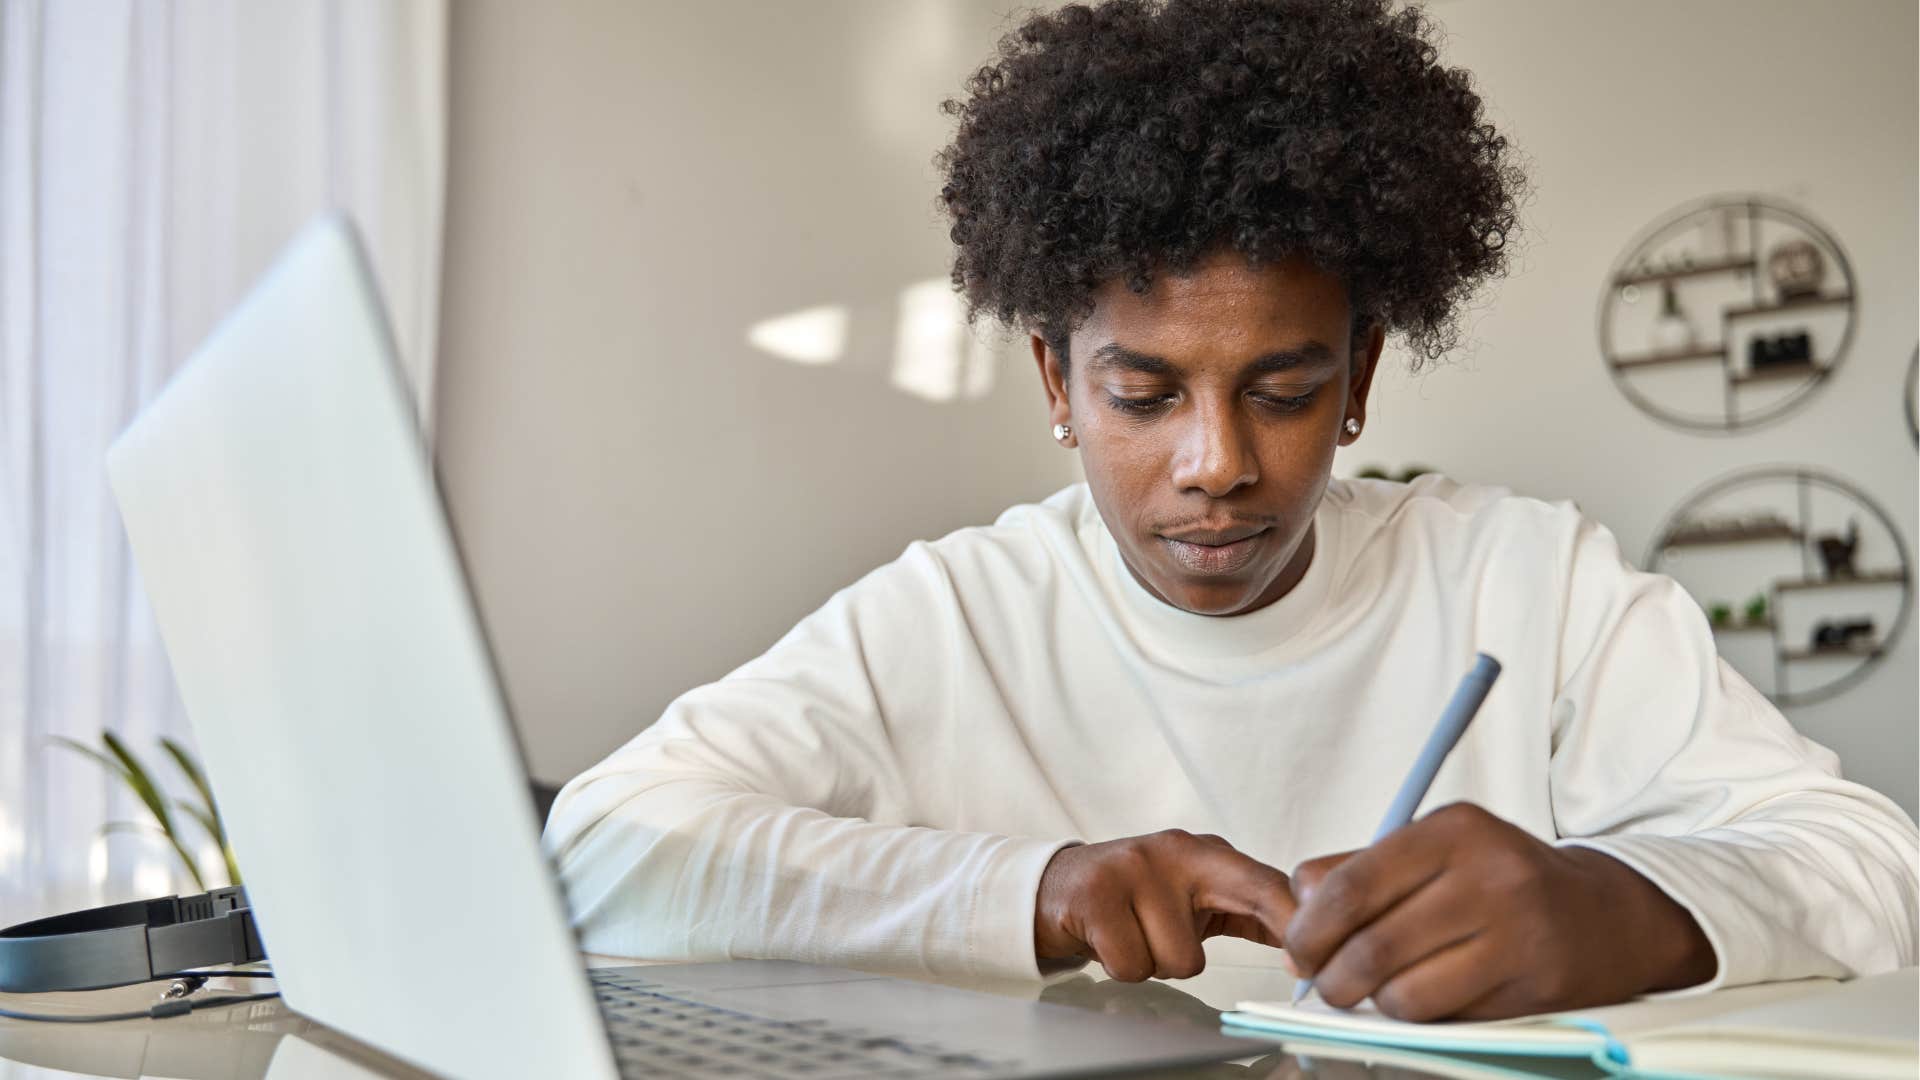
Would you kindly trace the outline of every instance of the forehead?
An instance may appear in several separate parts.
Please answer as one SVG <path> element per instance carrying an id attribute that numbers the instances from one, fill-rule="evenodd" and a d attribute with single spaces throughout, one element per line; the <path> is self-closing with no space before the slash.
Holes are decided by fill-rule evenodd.
<path id="1" fill-rule="evenodd" d="M 1147 294 L 1135 294 L 1121 281 L 1110 281 L 1094 293 L 1095 309 L 1075 333 L 1076 342 L 1093 347 L 1110 340 L 1135 350 L 1198 360 L 1234 360 L 1270 350 L 1318 340 L 1344 353 L 1351 329 L 1347 287 L 1340 278 L 1296 257 L 1255 267 L 1237 252 L 1210 255 L 1185 275 L 1158 275 Z"/>

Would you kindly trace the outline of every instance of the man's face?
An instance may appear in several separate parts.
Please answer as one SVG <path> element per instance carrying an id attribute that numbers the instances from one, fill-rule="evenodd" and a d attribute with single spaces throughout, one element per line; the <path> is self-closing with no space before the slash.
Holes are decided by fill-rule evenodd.
<path id="1" fill-rule="evenodd" d="M 1047 386 L 1053 423 L 1067 423 L 1079 448 L 1092 497 L 1134 576 L 1148 591 L 1174 606 L 1199 614 L 1232 615 L 1256 610 L 1287 593 L 1312 560 L 1311 518 L 1325 490 L 1336 446 L 1353 440 L 1342 429 L 1349 416 L 1364 422 L 1364 403 L 1383 337 L 1377 328 L 1355 341 L 1345 282 L 1295 258 L 1253 270 L 1238 253 L 1226 252 L 1203 261 L 1188 276 L 1159 276 L 1147 296 L 1136 295 L 1116 280 L 1096 293 L 1094 313 L 1070 336 L 1068 374 L 1063 381 L 1056 357 L 1036 335 L 1032 345 Z"/>

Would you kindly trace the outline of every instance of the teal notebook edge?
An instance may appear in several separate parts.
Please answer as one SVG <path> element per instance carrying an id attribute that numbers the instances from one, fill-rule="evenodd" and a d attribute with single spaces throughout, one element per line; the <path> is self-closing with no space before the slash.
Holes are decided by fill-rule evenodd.
<path id="1" fill-rule="evenodd" d="M 1315 1042 L 1332 1042 L 1354 1046 L 1384 1046 L 1442 1055 L 1470 1054 L 1503 1057 L 1529 1057 L 1586 1059 L 1607 1072 L 1622 1074 L 1632 1071 L 1627 1050 L 1600 1024 L 1575 1022 L 1568 1024 L 1593 1033 L 1600 1040 L 1597 1045 L 1571 1046 L 1564 1043 L 1535 1043 L 1509 1038 L 1486 1042 L 1463 1041 L 1455 1037 L 1423 1037 L 1418 1029 L 1367 1038 L 1342 1037 L 1339 1033 L 1311 1025 L 1296 1024 L 1248 1012 L 1222 1012 L 1223 1030 L 1232 1033 L 1235 1028 L 1284 1035 Z M 1668 1080 L 1691 1080 L 1675 1075 Z"/>
<path id="2" fill-rule="evenodd" d="M 1587 1060 L 1606 1073 L 1643 1080 L 1729 1080 L 1728 1074 L 1704 1074 L 1634 1069 L 1628 1049 L 1600 1023 L 1571 1017 L 1559 1023 L 1588 1031 L 1602 1040 L 1598 1045 L 1570 1046 L 1564 1043 L 1542 1044 L 1503 1039 L 1497 1043 L 1464 1042 L 1457 1039 L 1422 1038 L 1417 1031 L 1368 1038 L 1346 1037 L 1325 1028 L 1288 1022 L 1247 1012 L 1222 1012 L 1222 1030 L 1228 1034 L 1250 1031 L 1291 1036 L 1305 1043 L 1333 1043 L 1351 1047 L 1378 1047 L 1408 1050 L 1445 1057 L 1463 1055 L 1500 1058 L 1554 1058 L 1568 1060 Z"/>

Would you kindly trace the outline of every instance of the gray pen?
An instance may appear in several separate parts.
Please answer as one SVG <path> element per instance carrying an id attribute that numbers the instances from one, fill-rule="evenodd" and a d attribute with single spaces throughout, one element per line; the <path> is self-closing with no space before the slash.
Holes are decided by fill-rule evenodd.
<path id="1" fill-rule="evenodd" d="M 1477 713 L 1501 670 L 1500 662 L 1485 653 L 1478 653 L 1474 666 L 1461 681 L 1403 783 L 1373 838 L 1373 844 L 1412 821 L 1415 811 L 1427 793 L 1442 764 Z M 1312 978 L 1301 978 L 1297 984 L 1292 1003 L 1297 1005 L 1313 988 Z"/>

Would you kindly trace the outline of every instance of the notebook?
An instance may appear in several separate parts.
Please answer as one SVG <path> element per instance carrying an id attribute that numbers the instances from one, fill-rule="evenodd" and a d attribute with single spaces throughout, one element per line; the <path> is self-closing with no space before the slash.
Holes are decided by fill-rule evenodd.
<path id="1" fill-rule="evenodd" d="M 1313 998 L 1295 1007 L 1282 1002 L 1247 1001 L 1221 1017 L 1229 1026 L 1311 1040 L 1454 1054 L 1584 1058 L 1608 1072 L 1661 1077 L 1828 1077 L 1834 1080 L 1915 1080 L 1920 1064 L 1920 967 L 1840 983 L 1823 979 L 1740 987 L 1692 997 L 1673 997 L 1495 1022 L 1419 1024 L 1392 1020 L 1366 1006 L 1342 1012 Z"/>
<path id="2" fill-rule="evenodd" d="M 1418 1077 L 1436 1080 L 1615 1080 L 1614 1076 L 1585 1057 L 1548 1057 L 1504 1054 L 1482 1055 L 1461 1053 L 1439 1054 L 1384 1046 L 1286 1037 L 1282 1048 L 1300 1068 L 1300 1076 L 1355 1076 Z M 1348 1062 L 1366 1066 L 1366 1072 L 1343 1071 L 1325 1068 L 1327 1062 Z"/>

